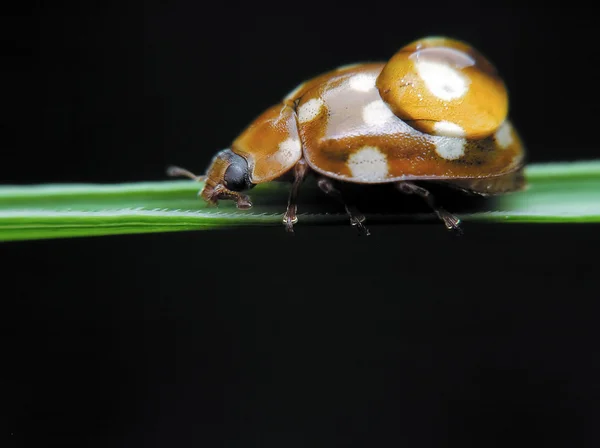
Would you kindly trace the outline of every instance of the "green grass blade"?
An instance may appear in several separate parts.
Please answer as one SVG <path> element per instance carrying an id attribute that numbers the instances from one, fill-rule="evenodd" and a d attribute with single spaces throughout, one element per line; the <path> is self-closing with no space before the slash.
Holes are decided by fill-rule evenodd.
<path id="1" fill-rule="evenodd" d="M 466 220 L 510 221 L 526 223 L 545 222 L 551 223 L 600 222 L 600 161 L 584 161 L 582 162 L 567 162 L 530 165 L 526 170 L 526 174 L 530 187 L 527 191 L 500 197 L 493 204 L 494 208 L 488 211 L 482 211 L 471 215 L 461 216 Z"/>
<path id="2" fill-rule="evenodd" d="M 249 211 L 238 211 L 230 201 L 222 201 L 218 208 L 208 206 L 195 195 L 203 185 L 185 180 L 179 181 L 146 182 L 112 185 L 75 184 L 53 185 L 11 186 L 0 187 L 0 241 L 7 241 L 52 238 L 211 229 L 236 226 L 269 225 L 281 226 L 281 218 L 287 197 L 288 184 L 272 183 L 258 186 L 252 192 L 254 207 Z M 527 191 L 504 196 L 492 202 L 481 212 L 459 214 L 464 221 L 569 223 L 573 222 L 600 222 L 600 161 L 530 165 L 526 172 L 530 187 Z M 301 207 L 308 212 L 300 215 L 303 224 L 347 223 L 344 214 L 315 212 L 315 208 L 303 202 Z M 375 216 L 375 220 L 432 220 L 432 215 L 415 214 L 408 216 Z M 338 210 L 332 205 L 331 210 Z"/>

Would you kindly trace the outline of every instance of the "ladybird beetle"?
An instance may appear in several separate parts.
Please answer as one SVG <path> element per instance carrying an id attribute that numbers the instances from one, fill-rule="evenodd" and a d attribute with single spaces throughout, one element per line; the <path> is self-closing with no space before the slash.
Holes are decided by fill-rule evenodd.
<path id="1" fill-rule="evenodd" d="M 285 174 L 292 179 L 287 208 L 283 218 L 286 229 L 291 232 L 297 220 L 297 197 L 300 186 L 309 173 L 316 175 L 319 188 L 343 205 L 352 225 L 367 235 L 365 217 L 345 199 L 339 187 L 346 183 L 371 184 L 393 183 L 401 193 L 416 195 L 424 199 L 449 230 L 460 230 L 460 220 L 437 204 L 429 190 L 422 186 L 423 181 L 440 183 L 467 192 L 487 196 L 522 190 L 526 184 L 523 172 L 525 151 L 519 136 L 507 117 L 508 103 L 506 88 L 493 66 L 487 59 L 466 43 L 443 37 L 428 37 L 411 43 L 400 49 L 388 62 L 355 64 L 338 68 L 301 84 L 284 98 L 261 114 L 226 148 L 215 155 L 205 176 L 196 176 L 183 168 L 171 167 L 168 173 L 206 181 L 200 196 L 212 205 L 223 199 L 234 200 L 239 209 L 249 209 L 253 204 L 243 192 L 261 183 L 282 179 Z"/>

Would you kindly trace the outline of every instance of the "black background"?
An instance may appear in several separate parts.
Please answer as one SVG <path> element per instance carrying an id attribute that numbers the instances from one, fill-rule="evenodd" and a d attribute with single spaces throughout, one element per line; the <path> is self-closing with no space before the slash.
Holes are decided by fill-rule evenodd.
<path id="1" fill-rule="evenodd" d="M 0 246 L 2 290 L 1 401 L 7 420 L 5 435 L 11 446 L 118 446 L 287 447 L 378 446 L 445 447 L 540 446 L 591 447 L 600 444 L 598 328 L 598 225 L 465 225 L 465 237 L 452 239 L 441 225 L 373 226 L 370 238 L 357 238 L 351 226 L 317 228 L 299 224 L 295 238 L 276 228 L 11 243 Z M 596 158 L 597 152 L 598 92 L 596 12 L 592 9 L 527 7 L 495 2 L 493 7 L 464 2 L 261 3 L 123 2 L 112 4 L 21 3 L 18 11 L 4 17 L 1 183 L 10 184 L 57 182 L 120 182 L 164 179 L 165 166 L 174 163 L 202 172 L 216 150 L 226 147 L 248 122 L 304 79 L 349 62 L 387 59 L 405 43 L 424 35 L 443 34 L 469 41 L 493 61 L 509 86 L 512 118 L 527 145 L 530 162 Z"/>

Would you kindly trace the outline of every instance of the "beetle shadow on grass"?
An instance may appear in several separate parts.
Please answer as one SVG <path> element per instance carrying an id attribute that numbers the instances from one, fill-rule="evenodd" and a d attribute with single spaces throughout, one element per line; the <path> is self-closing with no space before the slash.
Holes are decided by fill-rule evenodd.
<path id="1" fill-rule="evenodd" d="M 424 199 L 415 195 L 408 195 L 401 192 L 392 184 L 383 184 L 373 185 L 339 182 L 335 182 L 335 186 L 342 192 L 346 203 L 354 205 L 366 216 L 370 223 L 385 222 L 409 222 L 417 220 L 437 222 L 438 219 Z M 444 185 L 431 182 L 414 182 L 430 191 L 438 205 L 457 215 L 494 210 L 495 199 L 465 192 Z M 298 202 L 298 215 L 309 214 L 343 215 L 344 211 L 340 203 L 320 190 L 314 177 L 309 177 L 301 187 Z M 266 202 L 257 197 L 256 204 L 268 205 L 285 212 L 287 195 L 269 197 Z"/>

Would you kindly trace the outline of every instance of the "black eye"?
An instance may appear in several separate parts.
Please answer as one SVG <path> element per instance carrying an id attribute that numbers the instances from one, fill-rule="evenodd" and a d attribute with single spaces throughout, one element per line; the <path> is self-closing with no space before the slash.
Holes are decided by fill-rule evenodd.
<path id="1" fill-rule="evenodd" d="M 250 188 L 254 185 L 250 182 L 247 161 L 242 157 L 232 152 L 229 155 L 230 164 L 224 175 L 224 183 L 226 188 L 233 191 L 239 192 Z"/>

